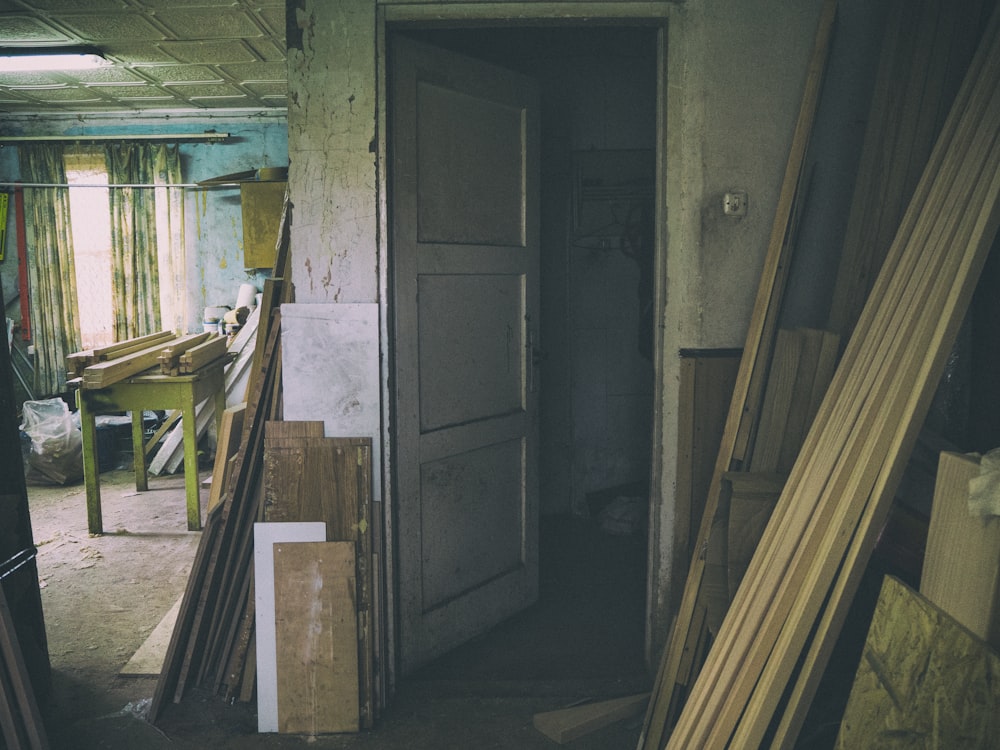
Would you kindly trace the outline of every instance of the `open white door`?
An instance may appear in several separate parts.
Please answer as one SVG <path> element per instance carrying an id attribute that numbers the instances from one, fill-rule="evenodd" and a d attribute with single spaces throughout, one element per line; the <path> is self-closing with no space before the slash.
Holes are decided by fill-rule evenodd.
<path id="1" fill-rule="evenodd" d="M 390 202 L 394 343 L 394 402 L 398 554 L 400 671 L 403 675 L 533 603 L 538 595 L 537 398 L 532 356 L 538 313 L 538 91 L 533 81 L 519 74 L 403 38 L 393 38 L 390 48 Z"/>

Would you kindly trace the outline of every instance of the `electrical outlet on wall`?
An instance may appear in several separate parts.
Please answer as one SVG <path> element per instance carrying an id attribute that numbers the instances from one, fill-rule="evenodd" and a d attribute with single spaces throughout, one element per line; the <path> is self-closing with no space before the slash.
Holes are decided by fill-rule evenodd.
<path id="1" fill-rule="evenodd" d="M 744 191 L 735 191 L 725 193 L 723 199 L 724 215 L 740 217 L 745 216 L 747 212 L 747 193 Z"/>

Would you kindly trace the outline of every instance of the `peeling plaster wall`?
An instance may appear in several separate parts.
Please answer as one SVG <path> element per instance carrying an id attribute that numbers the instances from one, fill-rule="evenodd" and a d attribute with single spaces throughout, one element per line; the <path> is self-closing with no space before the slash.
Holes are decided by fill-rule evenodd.
<path id="1" fill-rule="evenodd" d="M 375 0 L 290 0 L 288 14 L 289 113 L 289 137 L 294 153 L 290 162 L 289 184 L 293 210 L 292 230 L 293 262 L 292 276 L 297 303 L 378 302 L 376 179 L 374 148 L 376 99 L 375 72 Z"/>
<path id="2" fill-rule="evenodd" d="M 529 9 L 541 8 L 555 19 L 639 6 L 669 9 L 663 145 L 666 167 L 665 206 L 660 207 L 667 251 L 659 266 L 662 346 L 653 475 L 662 502 L 652 512 L 650 602 L 653 619 L 651 653 L 656 653 L 666 633 L 674 595 L 684 583 L 671 567 L 677 453 L 679 349 L 743 346 L 804 84 L 822 0 L 764 0 L 752 4 L 726 0 L 689 0 L 683 3 L 592 3 L 552 2 L 485 3 L 409 2 L 410 7 L 457 8 L 449 17 L 475 18 L 482 12 L 497 20 L 508 5 L 512 19 L 538 16 Z M 375 0 L 289 0 L 290 137 L 295 291 L 299 302 L 365 302 L 378 300 L 378 226 L 375 165 L 369 146 L 375 134 Z M 826 158 L 850 176 L 857 132 L 850 132 L 864 112 L 875 64 L 869 57 L 879 37 L 880 3 L 844 0 L 835 56 L 847 64 L 827 75 L 850 83 L 834 89 L 848 101 L 821 105 L 846 117 L 816 127 L 815 141 L 823 128 L 836 130 L 825 142 Z M 721 195 L 734 188 L 749 194 L 750 213 L 740 221 L 722 215 Z M 844 200 L 825 203 L 820 210 L 839 210 Z M 815 246 L 816 253 L 832 253 L 828 243 Z M 842 216 L 826 217 L 827 226 L 836 226 Z M 803 319 L 817 311 L 802 309 Z"/>
<path id="3" fill-rule="evenodd" d="M 186 183 L 195 183 L 209 178 L 266 167 L 282 167 L 288 164 L 288 146 L 286 116 L 283 111 L 267 114 L 245 114 L 213 117 L 174 115 L 167 117 L 145 116 L 124 120 L 120 116 L 84 115 L 60 118 L 2 118 L 2 126 L 5 134 L 38 136 L 172 133 L 198 133 L 211 130 L 229 133 L 232 137 L 227 143 L 181 142 L 182 178 Z M 210 189 L 185 188 L 185 268 L 183 299 L 186 315 L 183 327 L 188 331 L 201 331 L 204 308 L 209 305 L 234 305 L 241 283 L 252 283 L 260 290 L 266 273 L 256 269 L 244 270 L 242 214 L 239 187 L 219 187 Z M 16 297 L 9 289 L 16 289 L 17 259 L 14 237 L 13 210 L 11 205 L 8 250 L 1 267 L 7 303 Z M 0 181 L 14 181 L 20 178 L 16 145 L 0 148 Z M 8 305 L 8 311 L 16 311 L 16 306 Z"/>

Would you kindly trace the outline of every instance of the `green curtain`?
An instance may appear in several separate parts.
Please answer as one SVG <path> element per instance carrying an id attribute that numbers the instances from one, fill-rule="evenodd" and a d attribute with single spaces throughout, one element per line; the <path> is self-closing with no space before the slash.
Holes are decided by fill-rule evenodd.
<path id="1" fill-rule="evenodd" d="M 156 207 L 156 191 L 145 187 L 123 187 L 110 190 L 113 285 L 113 310 L 116 341 L 156 332 L 161 329 Z M 106 158 L 109 182 L 119 185 L 149 185 L 180 181 L 174 177 L 179 170 L 176 145 L 137 143 L 118 143 L 107 145 Z"/>
<path id="2" fill-rule="evenodd" d="M 176 331 L 186 331 L 189 327 L 186 312 L 186 277 L 184 219 L 184 191 L 179 185 L 182 180 L 179 148 L 177 144 L 162 144 L 155 151 L 154 170 L 156 184 L 164 186 L 178 185 L 178 187 L 157 187 L 155 194 L 161 223 L 158 227 L 158 248 L 161 259 L 160 264 L 161 280 L 165 273 L 169 277 L 161 287 L 161 325 L 165 328 Z M 164 288 L 168 289 L 169 299 L 164 299 Z"/>
<path id="3" fill-rule="evenodd" d="M 73 261 L 72 238 L 68 189 L 64 187 L 26 189 L 26 207 L 30 209 L 27 232 L 30 239 L 27 250 L 31 309 L 32 342 L 35 348 L 35 390 L 39 397 L 55 395 L 65 390 L 66 356 L 80 349 L 76 278 Z M 20 170 L 24 182 L 52 185 L 66 185 L 62 145 L 47 145 L 22 145 L 19 149 Z"/>

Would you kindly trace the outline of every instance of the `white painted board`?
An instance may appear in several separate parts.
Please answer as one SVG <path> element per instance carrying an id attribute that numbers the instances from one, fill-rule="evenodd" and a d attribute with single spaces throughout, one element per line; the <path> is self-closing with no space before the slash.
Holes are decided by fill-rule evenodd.
<path id="1" fill-rule="evenodd" d="M 258 733 L 278 732 L 277 659 L 276 655 L 275 636 L 274 565 L 273 547 L 275 543 L 298 542 L 317 542 L 326 540 L 326 524 L 322 522 L 283 522 L 279 523 L 254 523 L 254 574 L 257 677 Z"/>
<path id="2" fill-rule="evenodd" d="M 281 317 L 283 401 L 283 418 L 287 421 L 323 419 L 326 437 L 367 437 L 372 439 L 373 500 L 381 501 L 379 474 L 381 470 L 381 413 L 379 355 L 379 312 L 377 303 L 344 303 L 340 304 L 281 304 Z"/>

